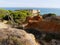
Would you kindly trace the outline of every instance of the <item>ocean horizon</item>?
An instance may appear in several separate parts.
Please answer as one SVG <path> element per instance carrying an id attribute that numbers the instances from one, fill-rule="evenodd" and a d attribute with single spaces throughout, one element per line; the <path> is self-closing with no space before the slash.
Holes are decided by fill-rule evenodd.
<path id="1" fill-rule="evenodd" d="M 2 7 L 3 9 L 10 10 L 16 10 L 27 9 L 31 9 L 40 10 L 40 14 L 43 15 L 44 14 L 53 13 L 57 15 L 58 16 L 60 16 L 60 8 L 30 8 L 26 7 L 28 8 L 24 7 L 26 8 L 22 7 Z"/>

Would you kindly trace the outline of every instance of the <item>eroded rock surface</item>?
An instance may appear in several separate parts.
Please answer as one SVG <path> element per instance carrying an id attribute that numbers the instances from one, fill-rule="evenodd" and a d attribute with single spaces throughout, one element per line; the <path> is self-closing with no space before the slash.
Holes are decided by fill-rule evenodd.
<path id="1" fill-rule="evenodd" d="M 60 22 L 59 21 L 55 21 L 53 20 L 49 21 L 43 20 L 44 19 L 39 17 L 41 16 L 35 16 L 29 19 L 27 18 L 28 23 L 27 21 L 28 24 L 24 27 L 27 29 L 27 28 L 30 29 L 28 28 L 38 29 L 36 30 L 46 32 L 53 33 L 60 33 Z"/>
<path id="2" fill-rule="evenodd" d="M 29 34 L 23 30 L 12 28 L 6 29 L 2 29 L 1 27 L 0 32 L 0 45 L 41 45 L 39 44 L 38 43 L 35 39 L 34 35 L 33 34 Z"/>

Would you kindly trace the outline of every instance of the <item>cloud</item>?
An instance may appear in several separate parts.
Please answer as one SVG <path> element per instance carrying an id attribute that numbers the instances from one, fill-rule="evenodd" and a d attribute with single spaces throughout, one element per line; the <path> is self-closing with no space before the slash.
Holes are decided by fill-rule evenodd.
<path id="1" fill-rule="evenodd" d="M 60 1 L 54 0 L 1 0 L 3 1 L 0 0 L 0 7 L 38 7 L 51 8 L 60 8 L 59 3 L 60 5 Z"/>
<path id="2" fill-rule="evenodd" d="M 36 4 L 33 0 L 32 2 L 26 1 L 20 2 L 22 1 L 0 1 L 0 7 L 38 7 L 35 5 L 38 5 L 38 3 Z"/>
<path id="3" fill-rule="evenodd" d="M 0 7 L 8 7 L 13 6 L 17 3 L 14 2 L 4 1 L 0 1 Z"/>

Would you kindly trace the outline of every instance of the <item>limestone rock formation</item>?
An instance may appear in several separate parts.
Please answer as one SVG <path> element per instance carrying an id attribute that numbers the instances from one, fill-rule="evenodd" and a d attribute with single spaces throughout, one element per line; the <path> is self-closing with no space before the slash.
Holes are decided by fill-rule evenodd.
<path id="1" fill-rule="evenodd" d="M 29 19 L 27 23 L 29 23 L 24 27 L 26 28 L 30 28 L 37 29 L 39 31 L 47 32 L 56 33 L 60 33 L 60 22 L 58 21 L 46 21 L 42 19 L 44 18 L 38 18 L 41 16 L 35 16 L 33 17 L 31 18 L 33 19 Z"/>
<path id="2" fill-rule="evenodd" d="M 38 43 L 35 39 L 34 35 L 33 34 L 29 34 L 23 30 L 13 28 L 5 29 L 0 28 L 0 45 L 41 45 L 39 44 Z"/>

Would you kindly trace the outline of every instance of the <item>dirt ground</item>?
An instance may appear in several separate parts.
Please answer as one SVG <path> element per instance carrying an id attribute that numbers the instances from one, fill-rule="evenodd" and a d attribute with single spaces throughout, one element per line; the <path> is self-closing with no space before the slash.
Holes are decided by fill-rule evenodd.
<path id="1" fill-rule="evenodd" d="M 8 22 L 6 21 L 2 21 L 4 22 L 0 22 L 0 28 L 9 28 L 9 25 L 5 24 Z"/>

